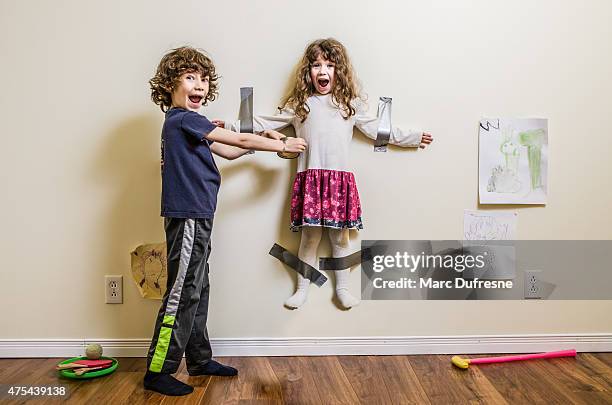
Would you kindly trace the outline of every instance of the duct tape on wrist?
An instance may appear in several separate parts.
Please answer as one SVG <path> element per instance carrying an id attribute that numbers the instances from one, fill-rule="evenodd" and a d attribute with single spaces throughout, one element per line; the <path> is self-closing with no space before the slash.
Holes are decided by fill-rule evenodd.
<path id="1" fill-rule="evenodd" d="M 374 146 L 374 152 L 386 152 L 390 138 L 392 129 L 391 118 L 391 114 L 392 98 L 388 97 L 380 97 L 379 102 L 377 116 L 379 120 L 377 135 Z"/>
<path id="2" fill-rule="evenodd" d="M 275 243 L 269 252 L 269 254 L 288 266 L 315 284 L 320 287 L 327 281 L 327 277 L 312 266 L 304 262 L 283 247 Z"/>
<path id="3" fill-rule="evenodd" d="M 253 133 L 253 87 L 240 87 L 240 97 L 239 122 L 239 132 L 244 133 Z M 252 154 L 255 152 L 252 150 L 247 153 Z"/>

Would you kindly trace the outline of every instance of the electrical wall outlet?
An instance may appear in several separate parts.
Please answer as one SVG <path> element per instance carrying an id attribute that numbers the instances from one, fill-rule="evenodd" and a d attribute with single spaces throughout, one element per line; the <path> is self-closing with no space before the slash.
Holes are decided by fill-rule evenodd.
<path id="1" fill-rule="evenodd" d="M 122 283 L 123 277 L 120 275 L 105 275 L 105 302 L 113 304 L 123 304 Z"/>
<path id="2" fill-rule="evenodd" d="M 524 298 L 529 299 L 541 299 L 542 297 L 541 274 L 541 270 L 526 270 L 524 277 Z"/>

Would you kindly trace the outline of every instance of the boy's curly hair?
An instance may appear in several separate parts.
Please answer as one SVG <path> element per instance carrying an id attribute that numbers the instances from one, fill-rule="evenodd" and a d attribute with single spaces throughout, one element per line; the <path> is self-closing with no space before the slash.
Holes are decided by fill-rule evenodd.
<path id="1" fill-rule="evenodd" d="M 203 51 L 187 46 L 178 48 L 174 49 L 165 55 L 161 60 L 157 68 L 155 76 L 149 80 L 152 101 L 159 106 L 163 112 L 167 111 L 172 105 L 172 93 L 176 86 L 181 75 L 187 72 L 199 73 L 203 78 L 209 76 L 209 90 L 204 100 L 203 105 L 207 105 L 207 101 L 214 101 L 218 93 L 217 75 L 212 61 Z"/>
<path id="2" fill-rule="evenodd" d="M 319 55 L 335 64 L 334 84 L 331 92 L 333 96 L 332 100 L 343 111 L 345 120 L 357 112 L 352 104 L 353 100 L 360 97 L 360 89 L 345 47 L 338 41 L 332 38 L 315 40 L 308 45 L 298 67 L 294 86 L 289 95 L 283 100 L 281 110 L 287 106 L 294 109 L 296 116 L 300 118 L 302 122 L 306 119 L 309 111 L 306 101 L 316 91 L 310 75 L 311 65 L 315 62 Z"/>

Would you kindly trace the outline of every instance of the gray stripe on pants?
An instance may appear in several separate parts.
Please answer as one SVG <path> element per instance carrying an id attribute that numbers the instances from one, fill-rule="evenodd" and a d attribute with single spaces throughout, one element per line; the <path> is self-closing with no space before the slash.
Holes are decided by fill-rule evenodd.
<path id="1" fill-rule="evenodd" d="M 178 273 L 168 298 L 165 314 L 167 316 L 176 316 L 184 282 L 187 270 L 191 256 L 194 242 L 195 232 L 195 219 L 186 219 L 185 221 L 180 258 Z"/>

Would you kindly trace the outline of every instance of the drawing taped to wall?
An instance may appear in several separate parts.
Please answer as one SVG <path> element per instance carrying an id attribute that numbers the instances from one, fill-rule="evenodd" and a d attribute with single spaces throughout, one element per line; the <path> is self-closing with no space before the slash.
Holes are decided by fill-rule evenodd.
<path id="1" fill-rule="evenodd" d="M 464 210 L 464 240 L 475 240 L 479 241 L 500 240 L 516 240 L 517 216 L 517 212 L 484 211 Z"/>
<path id="2" fill-rule="evenodd" d="M 166 289 L 167 277 L 167 271 L 166 266 L 167 260 L 166 243 L 152 243 L 138 246 L 131 254 L 131 264 L 132 276 L 142 297 L 149 299 L 162 299 Z"/>
<path id="3" fill-rule="evenodd" d="M 481 204 L 545 204 L 547 195 L 548 130 L 547 119 L 481 119 L 479 129 L 479 195 Z"/>
<path id="4" fill-rule="evenodd" d="M 515 252 L 514 243 L 516 236 L 518 212 L 514 211 L 484 211 L 464 210 L 464 247 L 468 247 L 469 251 L 474 255 L 483 254 L 485 266 L 481 268 L 474 268 L 463 273 L 463 277 L 493 280 L 511 280 L 516 278 Z M 512 241 L 507 244 L 499 241 Z"/>

